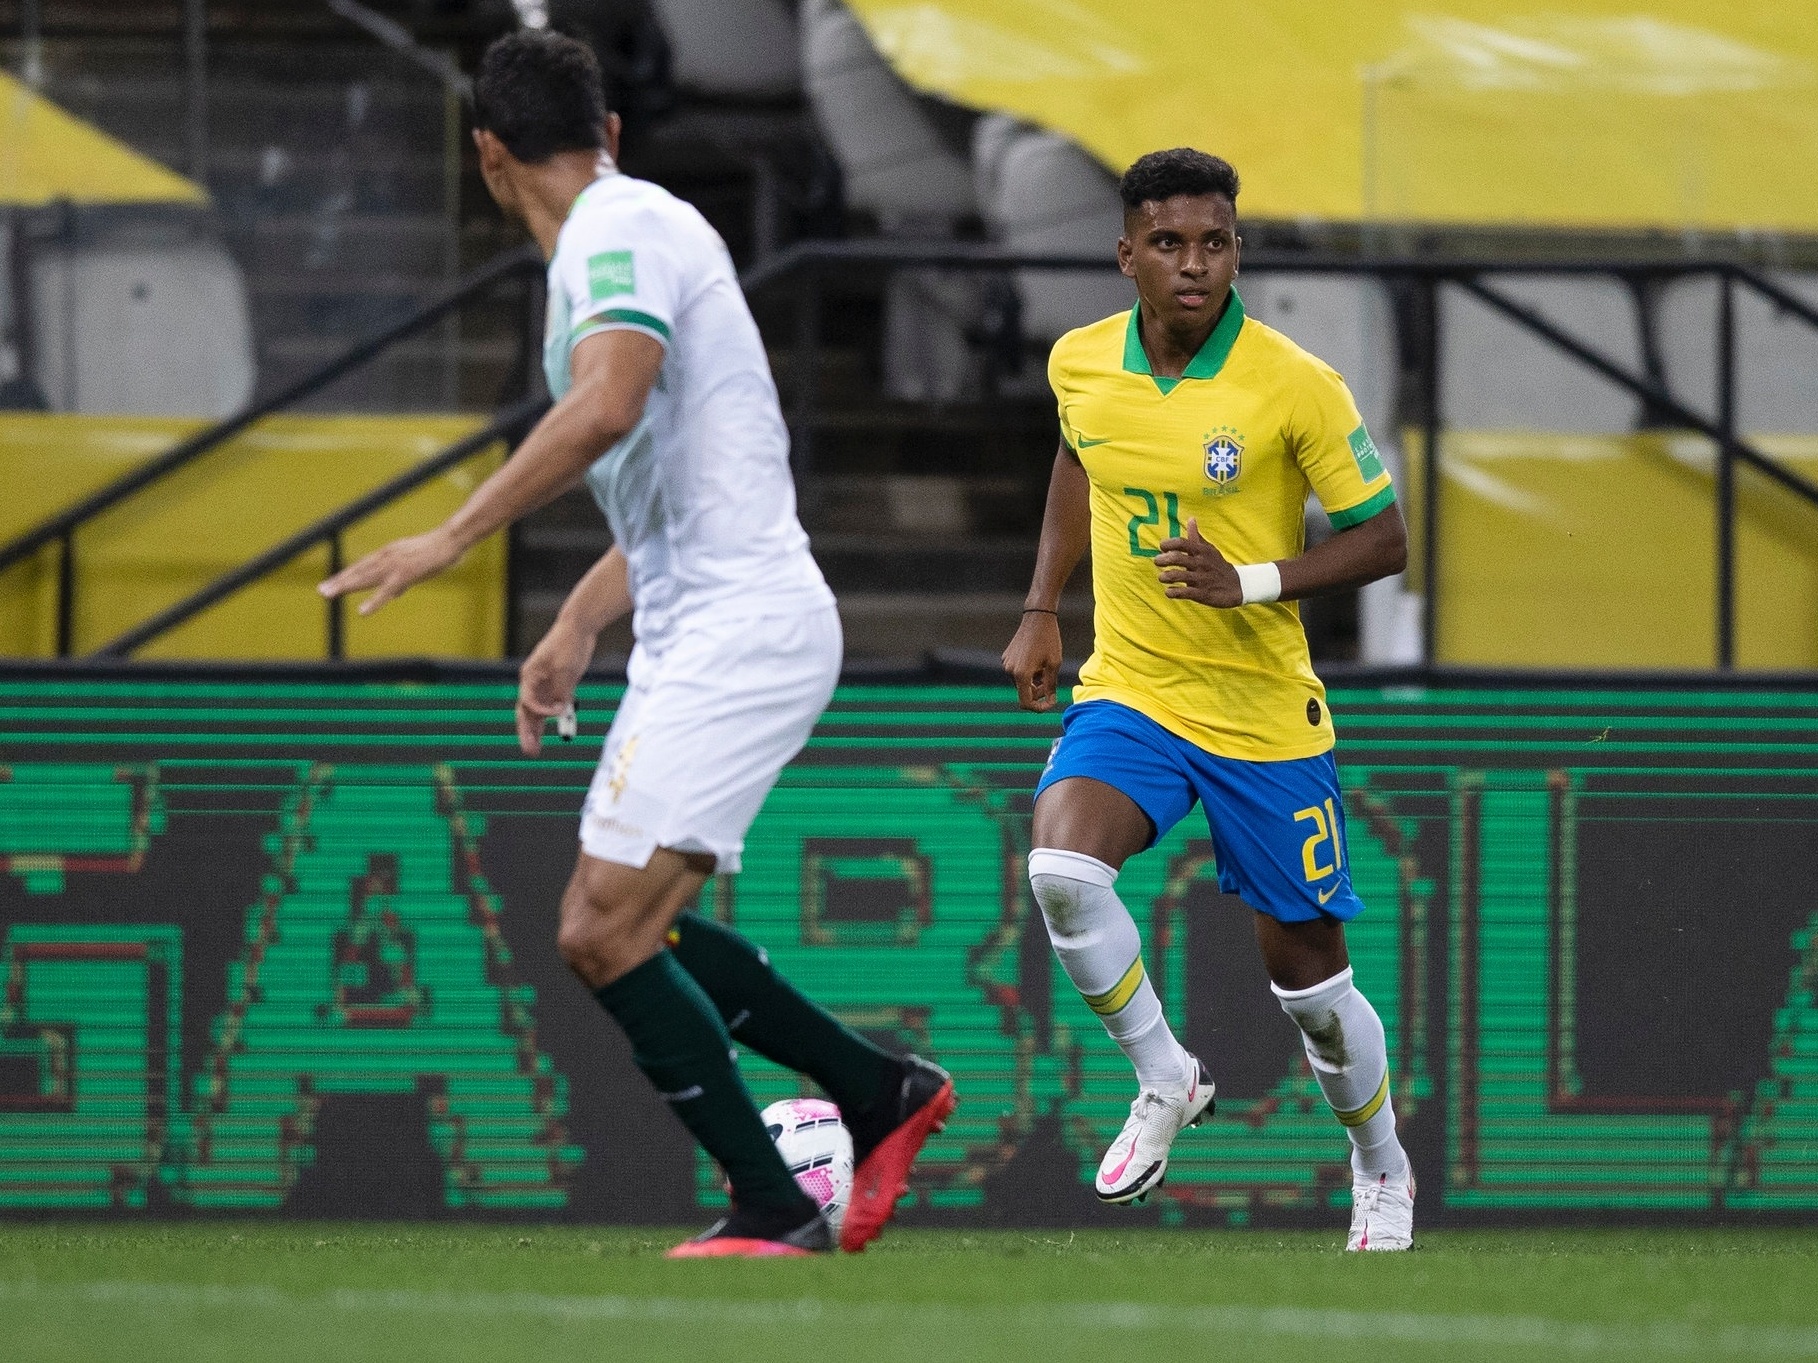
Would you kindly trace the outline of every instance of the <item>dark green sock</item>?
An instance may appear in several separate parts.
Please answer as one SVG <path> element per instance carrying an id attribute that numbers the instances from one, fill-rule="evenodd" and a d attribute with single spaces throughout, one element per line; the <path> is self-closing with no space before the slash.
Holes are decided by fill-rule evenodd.
<path id="1" fill-rule="evenodd" d="M 768 1209 L 811 1216 L 816 1208 L 794 1181 L 767 1132 L 731 1057 L 731 1041 L 712 1002 L 670 952 L 665 951 L 594 993 L 601 1004 L 623 1028 L 632 1045 L 635 1062 L 699 1142 L 726 1172 L 736 1204 L 744 1210 Z"/>
<path id="2" fill-rule="evenodd" d="M 735 1040 L 768 1059 L 813 1078 L 848 1115 L 867 1111 L 902 1074 L 894 1057 L 834 1018 L 787 982 L 769 963 L 766 953 L 732 929 L 696 914 L 682 914 L 671 937 L 674 955 L 714 1004 Z"/>

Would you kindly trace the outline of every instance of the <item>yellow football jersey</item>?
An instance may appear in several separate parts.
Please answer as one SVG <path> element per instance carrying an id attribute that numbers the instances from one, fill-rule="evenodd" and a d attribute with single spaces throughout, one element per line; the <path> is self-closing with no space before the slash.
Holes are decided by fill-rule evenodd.
<path id="1" fill-rule="evenodd" d="M 1247 316 L 1235 291 L 1221 320 L 1179 380 L 1155 376 L 1140 341 L 1136 309 L 1068 333 L 1052 348 L 1049 366 L 1063 436 L 1089 475 L 1096 648 L 1082 670 L 1074 700 L 1110 699 L 1136 709 L 1175 734 L 1215 754 L 1249 760 L 1289 760 L 1325 752 L 1334 742 L 1323 686 L 1314 673 L 1296 604 L 1279 602 L 1223 610 L 1167 597 L 1154 563 L 1162 539 L 1181 534 L 1190 518 L 1233 565 L 1287 559 L 1304 551 L 1304 505 L 1310 489 L 1341 530 L 1381 512 L 1395 500 L 1391 482 L 1342 377 L 1285 336 Z"/>

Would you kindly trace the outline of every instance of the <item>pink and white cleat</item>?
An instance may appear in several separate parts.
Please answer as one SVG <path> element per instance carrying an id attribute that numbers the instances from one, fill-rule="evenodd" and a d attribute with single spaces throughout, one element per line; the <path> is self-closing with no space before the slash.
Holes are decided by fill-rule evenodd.
<path id="1" fill-rule="evenodd" d="M 1413 1247 L 1413 1212 L 1416 1188 L 1412 1167 L 1399 1179 L 1385 1175 L 1353 1181 L 1353 1212 L 1346 1250 L 1351 1251 L 1403 1251 Z"/>
<path id="2" fill-rule="evenodd" d="M 1105 1154 L 1095 1180 L 1095 1191 L 1101 1202 L 1126 1204 L 1139 1201 L 1163 1181 L 1173 1140 L 1184 1127 L 1197 1124 L 1215 1111 L 1215 1086 L 1197 1059 L 1192 1057 L 1192 1075 L 1186 1083 L 1165 1089 L 1145 1088 L 1138 1094 L 1124 1128 Z"/>

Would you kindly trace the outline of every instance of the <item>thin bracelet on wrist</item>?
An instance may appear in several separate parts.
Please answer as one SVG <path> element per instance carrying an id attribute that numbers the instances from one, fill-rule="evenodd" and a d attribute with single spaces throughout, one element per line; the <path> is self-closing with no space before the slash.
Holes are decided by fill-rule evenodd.
<path id="1" fill-rule="evenodd" d="M 1044 613 L 1056 616 L 1058 619 L 1058 611 L 1047 608 L 1023 608 L 1022 614 L 1035 613 Z"/>

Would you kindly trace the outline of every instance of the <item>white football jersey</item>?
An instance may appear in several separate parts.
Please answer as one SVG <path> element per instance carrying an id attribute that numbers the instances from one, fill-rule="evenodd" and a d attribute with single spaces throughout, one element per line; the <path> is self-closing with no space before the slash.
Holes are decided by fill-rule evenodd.
<path id="1" fill-rule="evenodd" d="M 721 238 L 695 208 L 649 182 L 610 172 L 582 191 L 561 228 L 548 270 L 548 314 L 544 360 L 550 391 L 558 400 L 572 385 L 570 355 L 577 342 L 603 328 L 640 330 L 664 344 L 666 356 L 639 425 L 591 466 L 586 479 L 628 563 L 639 644 L 654 645 L 692 617 L 792 613 L 833 603 L 799 522 L 788 457 L 789 439 L 762 341 Z"/>

